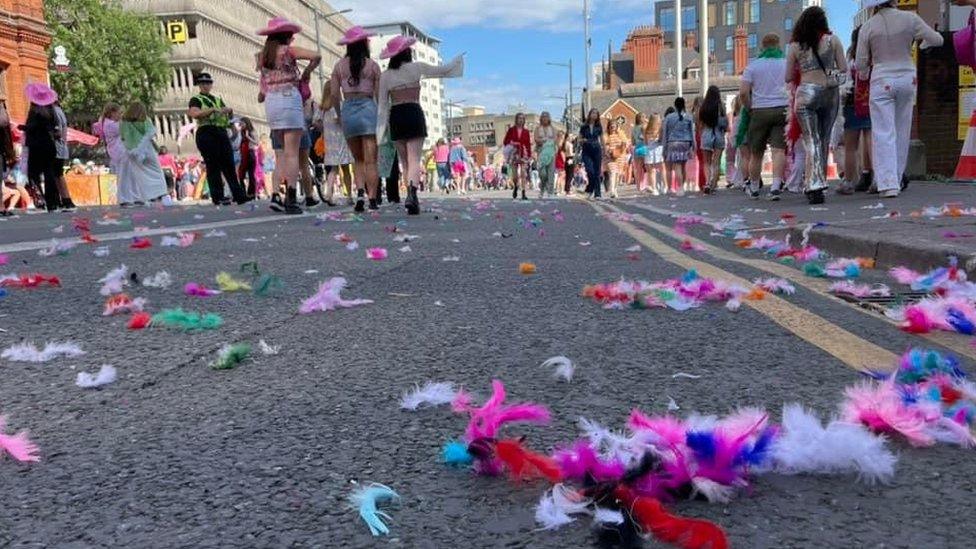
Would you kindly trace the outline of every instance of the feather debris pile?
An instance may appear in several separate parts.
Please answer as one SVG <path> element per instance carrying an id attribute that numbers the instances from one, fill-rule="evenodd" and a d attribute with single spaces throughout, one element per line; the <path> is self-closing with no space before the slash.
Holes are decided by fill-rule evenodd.
<path id="1" fill-rule="evenodd" d="M 976 284 L 967 280 L 966 272 L 958 267 L 957 258 L 951 257 L 947 267 L 940 267 L 923 274 L 904 267 L 895 267 L 888 272 L 898 283 L 910 286 L 915 292 L 926 292 L 931 296 L 906 306 L 897 306 L 886 311 L 888 317 L 900 322 L 903 330 L 912 333 L 928 333 L 934 331 L 956 332 L 966 335 L 976 335 Z"/>
<path id="2" fill-rule="evenodd" d="M 682 311 L 697 307 L 709 302 L 722 302 L 729 310 L 737 310 L 741 305 L 742 300 L 762 300 L 767 293 L 762 287 L 756 286 L 750 289 L 723 281 L 700 277 L 696 271 L 690 270 L 681 278 L 655 282 L 621 280 L 617 282 L 586 286 L 582 293 L 583 297 L 591 298 L 609 309 L 630 309 L 667 308 Z"/>
<path id="3" fill-rule="evenodd" d="M 13 362 L 46 362 L 59 357 L 76 357 L 85 354 L 79 345 L 72 342 L 66 342 L 62 343 L 52 342 L 47 343 L 42 350 L 39 350 L 33 342 L 25 342 L 18 344 L 12 345 L 0 353 L 0 358 L 6 359 Z"/>
<path id="4" fill-rule="evenodd" d="M 9 288 L 35 289 L 43 286 L 60 287 L 61 283 L 58 276 L 41 273 L 25 273 L 23 274 L 16 274 L 0 275 L 0 287 Z"/>
<path id="5" fill-rule="evenodd" d="M 202 314 L 194 312 L 185 311 L 179 308 L 174 309 L 166 309 L 159 312 L 152 316 L 150 324 L 154 326 L 160 326 L 173 328 L 185 331 L 191 331 L 210 330 L 218 328 L 222 325 L 223 321 L 221 317 L 215 313 L 208 313 Z"/>
<path id="6" fill-rule="evenodd" d="M 103 316 L 110 316 L 118 314 L 125 314 L 143 312 L 146 302 L 146 298 L 132 298 L 124 293 L 114 295 L 109 296 L 104 305 Z"/>
<path id="7" fill-rule="evenodd" d="M 912 349 L 902 356 L 898 367 L 891 375 L 873 374 L 874 380 L 861 383 L 846 389 L 842 410 L 845 421 L 861 423 L 874 432 L 901 437 L 914 446 L 930 446 L 938 442 L 953 443 L 965 448 L 976 447 L 973 429 L 976 418 L 976 385 L 967 379 L 956 358 L 932 350 Z"/>

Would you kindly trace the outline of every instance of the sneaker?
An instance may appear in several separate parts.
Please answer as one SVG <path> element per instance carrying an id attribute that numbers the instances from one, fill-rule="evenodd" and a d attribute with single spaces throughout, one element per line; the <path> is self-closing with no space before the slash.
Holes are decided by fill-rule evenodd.
<path id="1" fill-rule="evenodd" d="M 744 187 L 744 190 L 748 197 L 755 199 L 758 199 L 760 195 L 761 183 L 756 184 L 751 181 L 747 181 Z"/>
<path id="2" fill-rule="evenodd" d="M 161 199 L 161 204 L 165 207 L 171 207 L 175 205 L 174 201 L 170 195 L 164 195 Z"/>
<path id="3" fill-rule="evenodd" d="M 320 202 L 311 196 L 307 196 L 305 199 L 305 207 L 307 208 L 311 208 L 317 206 Z"/>
<path id="4" fill-rule="evenodd" d="M 781 199 L 783 191 L 779 188 L 772 188 L 767 195 L 767 201 L 778 201 Z"/>
<path id="5" fill-rule="evenodd" d="M 297 189 L 291 188 L 288 189 L 286 199 L 283 206 L 283 213 L 290 215 L 299 215 L 304 212 L 298 204 L 297 195 Z"/>
<path id="6" fill-rule="evenodd" d="M 900 188 L 901 192 L 902 191 L 906 190 L 909 186 L 910 181 L 908 177 L 908 176 L 903 174 L 901 181 Z"/>
<path id="7" fill-rule="evenodd" d="M 378 210 L 380 204 L 379 199 L 369 199 L 369 203 L 368 208 L 370 210 Z"/>
<path id="8" fill-rule="evenodd" d="M 809 204 L 814 205 L 823 204 L 825 201 L 824 189 L 818 189 L 820 190 L 810 191 L 806 192 L 807 199 Z"/>
<path id="9" fill-rule="evenodd" d="M 284 205 L 279 194 L 274 192 L 271 197 L 269 206 L 271 210 L 275 211 L 280 213 L 285 211 Z"/>
<path id="10" fill-rule="evenodd" d="M 131 203 L 125 202 L 121 202 L 117 205 L 121 208 L 129 208 L 133 205 Z"/>
<path id="11" fill-rule="evenodd" d="M 357 190 L 357 196 L 354 208 L 354 211 L 360 213 L 365 211 L 365 192 L 362 190 Z"/>
<path id="12" fill-rule="evenodd" d="M 880 192 L 880 198 L 897 198 L 900 194 L 900 189 L 891 189 Z"/>

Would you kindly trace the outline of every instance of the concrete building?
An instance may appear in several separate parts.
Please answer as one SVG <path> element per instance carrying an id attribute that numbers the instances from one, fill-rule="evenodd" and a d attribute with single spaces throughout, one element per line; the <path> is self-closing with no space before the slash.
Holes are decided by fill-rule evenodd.
<path id="1" fill-rule="evenodd" d="M 745 32 L 746 46 L 750 54 L 756 51 L 764 34 L 775 32 L 786 38 L 791 31 L 794 23 L 804 9 L 812 5 L 821 5 L 822 0 L 709 0 L 706 14 L 709 27 L 708 51 L 718 65 L 718 74 L 739 74 L 735 62 L 735 35 L 740 26 Z M 693 43 L 694 50 L 698 48 L 700 0 L 683 0 L 682 5 L 682 26 L 680 30 L 681 42 L 686 44 Z M 675 4 L 674 0 L 663 0 L 655 3 L 655 23 L 663 32 L 664 47 L 674 48 L 675 44 L 676 29 Z"/>
<path id="2" fill-rule="evenodd" d="M 185 41 L 174 41 L 169 60 L 172 70 L 170 86 L 164 97 L 154 108 L 154 123 L 159 133 L 159 143 L 181 153 L 196 152 L 192 137 L 177 143 L 180 128 L 191 121 L 185 116 L 189 100 L 197 91 L 193 78 L 201 72 L 209 72 L 215 80 L 214 93 L 221 96 L 237 115 L 249 117 L 261 136 L 268 133 L 263 107 L 257 101 L 259 75 L 255 68 L 254 56 L 263 46 L 263 38 L 255 34 L 271 17 L 282 15 L 298 23 L 304 28 L 296 38 L 295 46 L 316 49 L 316 14 L 326 14 L 334 11 L 326 2 L 314 0 L 122 0 L 122 5 L 129 9 L 144 11 L 157 16 L 165 31 L 170 23 L 185 23 Z M 344 51 L 336 43 L 351 23 L 344 17 L 339 15 L 319 20 L 320 43 L 323 56 L 322 70 L 327 79 L 332 67 Z M 312 77 L 313 96 L 319 96 L 321 92 L 317 77 Z"/>
<path id="3" fill-rule="evenodd" d="M 507 131 L 514 124 L 515 114 L 490 114 L 484 112 L 482 107 L 463 116 L 451 118 L 447 121 L 449 138 L 460 137 L 463 143 L 467 148 L 472 149 L 484 147 L 489 153 L 501 146 Z M 535 129 L 538 123 L 538 113 L 526 113 L 526 126 L 530 131 Z M 558 121 L 559 113 L 550 113 L 553 119 L 553 125 L 557 130 L 563 130 L 564 126 Z"/>
<path id="4" fill-rule="evenodd" d="M 414 60 L 435 65 L 441 64 L 442 60 L 439 50 L 440 40 L 424 32 L 410 22 L 394 22 L 364 27 L 377 35 L 371 39 L 372 55 L 385 71 L 389 61 L 379 59 L 379 54 L 391 39 L 398 35 L 410 36 L 417 39 L 414 49 Z M 429 79 L 421 81 L 421 106 L 424 112 L 427 124 L 428 134 L 424 147 L 428 148 L 445 134 L 444 87 L 441 79 Z"/>
<path id="5" fill-rule="evenodd" d="M 47 49 L 51 43 L 51 34 L 47 28 L 44 16 L 42 0 L 0 0 L 0 90 L 4 91 L 7 97 L 7 105 L 10 115 L 15 119 L 22 121 L 26 119 L 28 104 L 23 93 L 25 86 L 33 81 L 48 83 L 48 58 Z"/>

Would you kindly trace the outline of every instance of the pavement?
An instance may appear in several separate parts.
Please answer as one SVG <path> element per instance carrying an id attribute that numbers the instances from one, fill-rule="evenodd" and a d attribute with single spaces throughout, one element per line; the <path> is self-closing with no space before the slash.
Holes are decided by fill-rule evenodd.
<path id="1" fill-rule="evenodd" d="M 879 267 L 887 268 L 902 265 L 921 271 L 945 263 L 948 257 L 956 256 L 972 277 L 976 275 L 976 209 L 976 183 L 917 182 L 897 199 L 881 199 L 878 195 L 861 193 L 850 196 L 828 195 L 826 204 L 815 206 L 808 205 L 803 195 L 786 193 L 781 201 L 750 200 L 739 191 L 723 189 L 713 196 L 690 194 L 683 197 L 636 197 L 632 187 L 626 197 L 637 199 L 640 205 L 657 214 L 697 214 L 713 220 L 721 220 L 739 214 L 751 231 L 781 240 L 789 233 L 794 242 L 799 242 L 806 227 L 811 224 L 810 243 L 840 257 L 866 257 L 875 259 Z M 967 209 L 973 210 L 969 215 L 953 216 Z M 944 209 L 940 215 L 935 215 L 934 209 Z"/>
<path id="2" fill-rule="evenodd" d="M 680 312 L 664 310 L 609 311 L 579 296 L 584 285 L 623 278 L 653 280 L 676 277 L 692 266 L 704 274 L 749 280 L 788 269 L 695 226 L 688 237 L 674 231 L 672 214 L 687 209 L 718 218 L 741 211 L 757 229 L 778 221 L 777 211 L 793 211 L 798 225 L 830 218 L 839 226 L 849 215 L 867 227 L 882 210 L 860 210 L 878 200 L 857 196 L 844 208 L 838 198 L 816 212 L 795 198 L 773 205 L 722 192 L 717 198 L 646 198 L 597 203 L 563 199 L 515 203 L 501 193 L 424 201 L 427 212 L 413 219 L 389 207 L 359 220 L 276 216 L 258 207 L 187 206 L 166 210 L 84 209 L 73 216 L 40 214 L 0 221 L 0 252 L 10 257 L 0 272 L 45 272 L 61 276 L 61 289 L 12 290 L 0 303 L 2 347 L 21 341 L 79 341 L 86 355 L 37 364 L 0 360 L 0 407 L 12 430 L 29 429 L 43 459 L 35 465 L 0 459 L 0 547 L 586 547 L 595 541 L 587 519 L 554 531 L 538 531 L 532 513 L 545 485 L 479 477 L 440 464 L 439 447 L 462 433 L 467 420 L 443 407 L 407 413 L 397 405 L 403 391 L 428 380 L 451 381 L 487 397 L 492 378 L 505 381 L 510 400 L 540 402 L 553 410 L 551 425 L 513 428 L 531 447 L 545 451 L 574 440 L 581 415 L 619 428 L 632 408 L 664 414 L 673 398 L 682 413 L 723 414 L 742 406 L 765 406 L 777 419 L 783 403 L 798 401 L 826 416 L 836 412 L 845 387 L 863 378 L 858 369 L 889 366 L 906 348 L 917 345 L 959 353 L 964 369 L 976 366 L 976 351 L 962 335 L 906 335 L 884 317 L 828 296 L 821 282 L 786 271 L 799 282 L 796 295 L 748 304 L 735 314 L 717 305 Z M 892 441 L 899 459 L 892 483 L 871 485 L 847 475 L 762 475 L 728 505 L 681 500 L 673 511 L 714 521 L 726 529 L 733 547 L 969 547 L 976 528 L 964 515 L 976 486 L 976 463 L 967 450 L 942 445 L 920 449 Z M 122 263 L 142 277 L 166 269 L 176 281 L 168 290 L 129 287 L 131 295 L 147 297 L 151 311 L 174 307 L 220 313 L 225 323 L 219 330 L 187 334 L 160 328 L 128 332 L 124 317 L 103 317 L 98 279 Z M 186 281 L 212 284 L 217 271 L 238 272 L 247 261 L 282 278 L 286 287 L 274 298 L 232 293 L 207 298 L 187 297 L 179 290 Z M 357 483 L 382 482 L 401 494 L 387 537 L 373 538 L 346 499 Z M 350 284 L 343 296 L 373 299 L 371 305 L 310 315 L 297 315 L 298 304 L 330 276 L 345 276 Z M 232 371 L 215 371 L 208 366 L 224 343 L 259 341 L 282 347 L 278 355 L 257 355 Z M 98 244 L 82 244 L 62 255 L 41 258 L 37 251 L 72 234 L 72 217 L 88 217 Z M 120 379 L 98 390 L 83 390 L 73 384 L 78 371 L 96 371 L 103 363 L 116 366 Z M 571 357 L 578 367 L 572 383 L 559 382 L 539 364 L 555 354 Z M 203 237 L 187 248 L 159 247 L 159 234 L 198 230 Z M 364 250 L 377 245 L 390 250 L 386 261 L 367 261 Z M 152 235 L 152 249 L 129 249 L 133 234 Z M 350 252 L 332 236 L 344 232 L 354 237 L 360 248 Z M 915 185 L 905 199 L 890 203 L 903 210 L 926 187 Z M 679 246 L 686 237 L 702 242 L 707 251 L 686 251 Z M 519 275 L 518 265 L 535 262 L 537 275 Z M 420 237 L 406 244 L 393 239 L 406 233 Z M 109 247 L 108 257 L 93 256 L 99 246 Z M 919 206 L 943 201 L 918 197 Z"/>

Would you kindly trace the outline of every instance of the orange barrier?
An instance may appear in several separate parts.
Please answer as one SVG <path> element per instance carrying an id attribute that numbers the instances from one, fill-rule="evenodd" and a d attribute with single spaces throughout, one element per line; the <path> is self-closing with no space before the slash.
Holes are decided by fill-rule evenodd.
<path id="1" fill-rule="evenodd" d="M 65 179 L 73 202 L 78 206 L 113 205 L 117 203 L 117 185 L 116 176 L 111 174 L 99 175 L 75 174 L 67 173 Z"/>
<path id="2" fill-rule="evenodd" d="M 957 180 L 972 180 L 976 179 L 976 111 L 974 111 L 969 124 L 967 134 L 953 178 Z"/>

